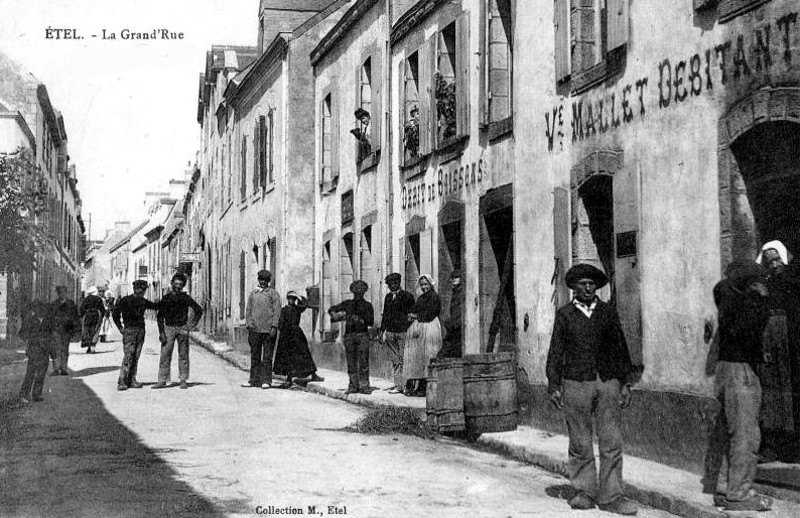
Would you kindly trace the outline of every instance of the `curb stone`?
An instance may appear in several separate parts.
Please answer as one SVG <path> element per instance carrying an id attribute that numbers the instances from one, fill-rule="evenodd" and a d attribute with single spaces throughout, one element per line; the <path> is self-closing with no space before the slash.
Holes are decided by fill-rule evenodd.
<path id="1" fill-rule="evenodd" d="M 624 488 L 627 497 L 641 504 L 687 518 L 729 518 L 730 515 L 712 506 L 702 505 L 665 492 L 625 483 Z M 510 457 L 525 463 L 536 466 L 561 476 L 568 477 L 567 463 L 563 460 L 519 445 L 506 443 L 495 437 L 481 436 L 476 445 L 492 452 Z M 210 352 L 222 358 L 243 371 L 249 371 L 249 360 L 244 353 L 238 352 L 224 342 L 215 342 L 199 332 L 190 332 L 191 339 Z M 372 409 L 403 406 L 384 401 L 377 401 L 363 394 L 346 394 L 339 390 L 326 387 L 310 382 L 300 390 L 319 394 Z M 454 440 L 441 435 L 442 440 L 449 442 Z M 460 444 L 470 444 L 464 441 L 456 441 Z"/>

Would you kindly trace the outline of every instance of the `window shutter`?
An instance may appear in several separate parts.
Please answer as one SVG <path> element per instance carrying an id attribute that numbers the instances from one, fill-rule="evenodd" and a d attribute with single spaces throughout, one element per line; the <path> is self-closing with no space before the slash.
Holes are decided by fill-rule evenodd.
<path id="1" fill-rule="evenodd" d="M 465 136 L 469 134 L 470 130 L 470 107 L 471 109 L 469 83 L 470 85 L 471 58 L 469 12 L 464 11 L 456 20 L 456 102 L 457 106 L 456 117 L 456 134 L 459 136 Z"/>
<path id="2" fill-rule="evenodd" d="M 432 243 L 432 233 L 430 229 L 426 229 L 419 233 L 420 243 L 420 264 L 419 271 L 420 275 L 429 275 L 433 279 L 433 269 L 432 258 L 433 254 Z"/>
<path id="3" fill-rule="evenodd" d="M 488 51 L 489 71 L 489 90 L 490 94 L 489 113 L 490 122 L 501 121 L 511 116 L 511 51 L 505 26 L 500 12 L 498 8 L 498 0 L 492 0 L 492 7 L 489 13 L 489 47 Z"/>
<path id="4" fill-rule="evenodd" d="M 262 189 L 266 187 L 267 161 L 266 151 L 267 147 L 267 141 L 268 137 L 267 132 L 266 116 L 259 116 L 259 138 L 260 144 L 258 152 L 259 154 L 259 182 Z"/>
<path id="5" fill-rule="evenodd" d="M 373 152 L 381 148 L 381 142 L 382 128 L 384 120 L 382 102 L 382 82 L 383 76 L 382 59 L 382 55 L 384 48 L 382 40 L 375 43 L 375 50 L 372 55 L 371 63 L 372 83 L 372 114 L 371 143 Z"/>
<path id="6" fill-rule="evenodd" d="M 261 132 L 258 118 L 256 120 L 254 125 L 253 148 L 253 192 L 257 192 L 259 186 L 260 170 L 259 166 L 260 160 L 260 134 Z"/>
<path id="7" fill-rule="evenodd" d="M 240 254 L 239 269 L 239 318 L 244 319 L 246 315 L 246 252 L 242 251 Z"/>
<path id="8" fill-rule="evenodd" d="M 628 40 L 629 24 L 629 8 L 628 4 L 629 0 L 607 0 L 607 16 L 608 38 L 608 51 L 613 50 L 626 44 Z"/>
<path id="9" fill-rule="evenodd" d="M 433 89 L 433 83 L 435 56 L 435 43 L 438 36 L 436 34 L 424 42 L 418 53 L 418 83 L 420 120 L 419 127 L 419 155 L 424 156 L 430 154 L 432 150 L 436 124 L 436 118 L 435 99 Z"/>
<path id="10" fill-rule="evenodd" d="M 241 159 L 241 177 L 240 196 L 242 201 L 246 200 L 247 180 L 247 176 L 246 172 L 247 166 L 247 137 L 246 135 L 242 138 Z"/>
<path id="11" fill-rule="evenodd" d="M 272 183 L 274 180 L 274 169 L 275 139 L 274 128 L 275 130 L 274 117 L 275 109 L 270 109 L 268 116 L 268 122 L 269 124 L 268 129 L 269 133 L 268 150 L 268 183 Z"/>
<path id="12" fill-rule="evenodd" d="M 480 98 L 480 124 L 483 126 L 489 124 L 489 78 L 490 68 L 489 57 L 490 39 L 489 34 L 492 6 L 492 0 L 482 0 L 479 25 L 480 31 L 480 37 L 479 42 L 481 55 Z"/>
<path id="13" fill-rule="evenodd" d="M 405 124 L 409 117 L 409 107 L 406 97 L 406 88 L 405 90 L 407 60 L 404 57 L 398 64 L 398 70 L 397 79 L 398 83 L 399 117 L 399 123 L 400 147 L 399 152 L 401 164 L 404 164 L 406 155 L 405 146 Z"/>
<path id="14" fill-rule="evenodd" d="M 554 0 L 554 10 L 555 46 L 554 53 L 555 63 L 556 81 L 561 82 L 571 74 L 570 66 L 569 11 L 568 0 Z"/>
<path id="15" fill-rule="evenodd" d="M 339 115 L 340 98 L 335 91 L 331 91 L 331 147 L 331 167 L 330 180 L 333 181 L 338 178 L 340 169 L 339 159 L 340 131 L 340 113 Z"/>
<path id="16" fill-rule="evenodd" d="M 560 307 L 569 302 L 570 293 L 564 282 L 566 272 L 570 266 L 571 258 L 571 253 L 570 249 L 571 241 L 570 194 L 569 189 L 562 187 L 556 187 L 554 191 L 553 221 L 554 227 L 554 268 L 552 280 L 554 291 L 553 301 L 556 307 Z"/>

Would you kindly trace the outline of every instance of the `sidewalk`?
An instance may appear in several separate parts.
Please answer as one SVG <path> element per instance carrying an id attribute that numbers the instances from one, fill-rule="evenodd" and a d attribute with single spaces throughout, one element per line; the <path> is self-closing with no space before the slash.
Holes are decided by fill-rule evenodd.
<path id="1" fill-rule="evenodd" d="M 645 505 L 688 518 L 712 518 L 756 516 L 767 518 L 800 517 L 800 504 L 795 501 L 797 494 L 770 487 L 758 488 L 776 497 L 772 511 L 764 513 L 726 513 L 713 506 L 712 495 L 702 493 L 699 475 L 647 460 L 626 455 L 624 461 L 625 492 L 627 496 Z M 567 460 L 568 438 L 562 435 L 545 432 L 528 426 L 519 426 L 516 431 L 481 435 L 477 442 L 478 447 L 534 465 L 563 476 L 567 476 Z M 388 394 L 387 390 L 393 385 L 390 381 L 373 377 L 370 384 L 378 389 L 369 395 L 343 393 L 349 383 L 347 373 L 321 369 L 317 372 L 325 378 L 324 382 L 308 383 L 306 390 L 367 407 L 399 406 L 411 408 L 424 412 L 426 404 L 425 398 L 410 398 L 400 394 Z M 225 343 L 214 342 L 200 332 L 191 332 L 191 338 L 200 345 L 245 371 L 249 371 L 249 355 L 232 349 Z"/>

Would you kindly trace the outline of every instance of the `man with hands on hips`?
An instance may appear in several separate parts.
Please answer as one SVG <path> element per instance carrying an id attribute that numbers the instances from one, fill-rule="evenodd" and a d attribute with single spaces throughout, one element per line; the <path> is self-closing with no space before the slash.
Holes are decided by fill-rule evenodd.
<path id="1" fill-rule="evenodd" d="M 159 329 L 159 338 L 162 343 L 159 367 L 158 382 L 151 388 L 158 389 L 167 388 L 167 382 L 170 378 L 171 360 L 175 342 L 178 342 L 179 373 L 180 389 L 188 389 L 189 365 L 189 332 L 195 328 L 203 313 L 202 307 L 183 290 L 187 282 L 186 276 L 180 272 L 172 276 L 171 285 L 172 291 L 166 294 L 160 301 L 157 316 L 157 321 Z M 194 320 L 189 324 L 188 309 L 193 309 Z"/>

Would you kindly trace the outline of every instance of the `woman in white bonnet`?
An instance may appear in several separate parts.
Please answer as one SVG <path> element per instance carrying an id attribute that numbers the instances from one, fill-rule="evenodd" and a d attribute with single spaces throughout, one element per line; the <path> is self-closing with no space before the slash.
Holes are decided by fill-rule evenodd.
<path id="1" fill-rule="evenodd" d="M 87 290 L 87 295 L 81 305 L 79 312 L 83 325 L 82 332 L 82 340 L 81 347 L 86 348 L 88 354 L 95 353 L 94 349 L 99 339 L 100 329 L 106 312 L 103 300 L 97 295 L 98 290 L 94 285 Z"/>
<path id="2" fill-rule="evenodd" d="M 760 421 L 762 434 L 760 461 L 779 461 L 791 462 L 800 458 L 800 444 L 798 440 L 800 428 L 800 363 L 798 330 L 800 321 L 800 284 L 797 277 L 791 273 L 791 255 L 782 241 L 774 240 L 764 244 L 755 261 L 766 269 L 766 285 L 768 292 L 769 318 L 763 339 L 764 361 L 757 370 L 762 386 L 762 408 Z"/>

